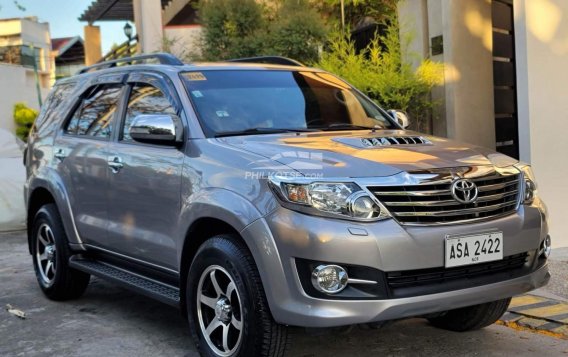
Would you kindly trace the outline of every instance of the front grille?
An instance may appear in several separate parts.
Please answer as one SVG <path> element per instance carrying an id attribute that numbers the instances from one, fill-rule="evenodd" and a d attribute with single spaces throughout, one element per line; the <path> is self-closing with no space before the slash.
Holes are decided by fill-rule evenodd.
<path id="1" fill-rule="evenodd" d="M 515 212 L 518 204 L 520 184 L 520 174 L 496 175 L 471 179 L 477 186 L 479 192 L 477 200 L 473 203 L 463 204 L 453 198 L 450 190 L 451 182 L 443 183 L 400 186 L 374 186 L 368 188 L 385 206 L 397 221 L 403 224 L 434 224 L 464 222 L 485 219 Z"/>
<path id="2" fill-rule="evenodd" d="M 528 257 L 528 253 L 522 253 L 506 257 L 502 260 L 460 267 L 448 268 L 435 268 L 393 272 L 386 272 L 386 278 L 388 286 L 393 289 L 409 287 L 415 287 L 421 285 L 434 285 L 456 280 L 460 280 L 480 278 L 484 276 L 493 275 L 501 273 L 513 272 L 522 268 L 526 262 Z"/>

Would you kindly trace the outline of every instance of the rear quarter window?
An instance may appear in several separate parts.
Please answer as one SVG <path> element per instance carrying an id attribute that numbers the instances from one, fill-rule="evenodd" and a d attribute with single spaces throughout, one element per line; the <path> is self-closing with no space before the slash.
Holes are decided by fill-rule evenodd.
<path id="1" fill-rule="evenodd" d="M 70 97 L 76 85 L 75 81 L 61 84 L 56 84 L 46 99 L 41 108 L 40 113 L 35 123 L 36 130 L 39 131 L 45 130 L 46 127 L 51 127 L 58 122 L 66 117 L 65 107 L 61 105 Z"/>

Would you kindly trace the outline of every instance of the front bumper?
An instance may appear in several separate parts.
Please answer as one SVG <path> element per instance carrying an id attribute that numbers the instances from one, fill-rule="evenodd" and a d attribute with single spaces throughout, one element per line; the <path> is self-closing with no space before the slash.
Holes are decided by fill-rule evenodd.
<path id="1" fill-rule="evenodd" d="M 255 246 L 250 247 L 257 262 L 271 311 L 276 321 L 283 324 L 310 327 L 330 327 L 412 317 L 503 299 L 535 289 L 546 284 L 550 278 L 547 265 L 538 259 L 537 252 L 548 231 L 545 218 L 539 208 L 522 206 L 515 214 L 490 221 L 468 224 L 438 227 L 402 227 L 393 220 L 370 223 L 360 223 L 315 217 L 281 208 L 249 225 L 242 233 L 248 242 L 254 242 Z M 445 235 L 501 230 L 504 235 L 504 257 L 525 253 L 530 253 L 524 275 L 482 285 L 402 298 L 358 299 L 345 300 L 309 296 L 302 287 L 296 266 L 296 259 L 302 259 L 367 267 L 385 272 L 435 268 L 444 266 L 444 252 L 443 247 Z"/>

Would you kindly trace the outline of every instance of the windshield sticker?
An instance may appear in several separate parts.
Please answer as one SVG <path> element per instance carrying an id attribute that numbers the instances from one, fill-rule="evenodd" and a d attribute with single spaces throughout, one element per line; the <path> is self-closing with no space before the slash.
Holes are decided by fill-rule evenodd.
<path id="1" fill-rule="evenodd" d="M 227 111 L 219 110 L 221 111 L 216 111 L 216 115 L 221 118 L 225 117 L 229 117 L 229 113 Z"/>
<path id="2" fill-rule="evenodd" d="M 198 90 L 195 90 L 191 92 L 192 94 L 195 98 L 199 98 L 203 97 L 203 96 L 202 92 Z"/>
<path id="3" fill-rule="evenodd" d="M 208 79 L 200 72 L 190 72 L 185 75 L 188 80 L 191 81 L 204 81 Z"/>

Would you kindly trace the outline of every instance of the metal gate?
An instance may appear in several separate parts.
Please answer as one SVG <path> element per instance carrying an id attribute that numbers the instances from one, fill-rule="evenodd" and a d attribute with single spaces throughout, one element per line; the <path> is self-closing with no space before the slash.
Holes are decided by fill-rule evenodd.
<path id="1" fill-rule="evenodd" d="M 518 129 L 518 116 L 516 87 L 517 83 L 516 78 L 515 48 L 514 42 L 513 0 L 493 0 L 492 5 L 493 49 L 494 106 L 495 110 L 496 147 L 498 151 L 507 155 L 517 158 L 519 157 Z"/>

